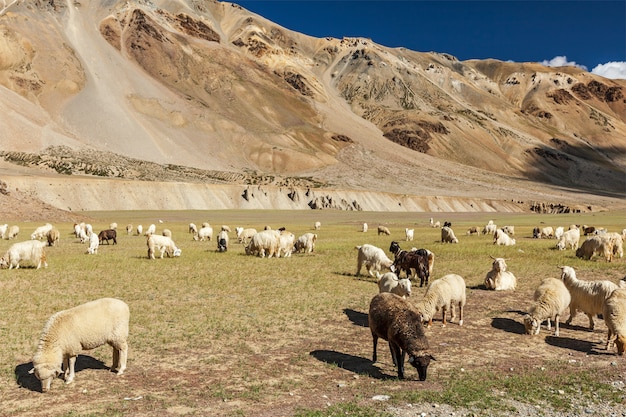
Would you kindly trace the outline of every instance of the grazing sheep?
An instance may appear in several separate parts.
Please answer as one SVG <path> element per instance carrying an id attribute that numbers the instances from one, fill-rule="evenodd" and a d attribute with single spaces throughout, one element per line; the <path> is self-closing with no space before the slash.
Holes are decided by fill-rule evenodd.
<path id="1" fill-rule="evenodd" d="M 115 229 L 106 229 L 108 230 L 103 230 L 99 232 L 98 237 L 100 244 L 103 244 L 105 240 L 108 246 L 109 240 L 113 240 L 114 244 L 117 244 L 117 239 L 116 241 L 117 233 Z"/>
<path id="2" fill-rule="evenodd" d="M 257 255 L 263 259 L 267 253 L 268 258 L 274 256 L 279 257 L 280 239 L 280 232 L 277 230 L 270 230 L 272 229 L 259 232 L 254 235 L 245 249 L 246 255 Z"/>
<path id="3" fill-rule="evenodd" d="M 35 269 L 39 269 L 43 265 L 45 269 L 48 265 L 46 261 L 46 256 L 44 248 L 47 243 L 36 240 L 28 240 L 11 245 L 7 252 L 0 259 L 0 268 L 17 269 L 20 267 L 20 262 L 25 261 L 31 262 L 37 265 Z"/>
<path id="4" fill-rule="evenodd" d="M 314 251 L 315 245 L 317 238 L 317 234 L 311 233 L 305 233 L 296 240 L 294 246 L 296 253 L 301 252 L 307 253 L 311 253 Z"/>
<path id="5" fill-rule="evenodd" d="M 623 355 L 626 348 L 626 289 L 618 289 L 613 291 L 609 297 L 607 298 L 603 308 L 603 317 L 608 328 L 606 349 L 609 350 L 612 348 L 614 338 L 617 347 L 618 355 Z"/>
<path id="6" fill-rule="evenodd" d="M 140 236 L 143 234 L 143 226 L 140 224 L 139 224 L 136 229 L 137 235 Z"/>
<path id="7" fill-rule="evenodd" d="M 84 243 L 88 241 L 92 233 L 91 233 L 88 235 L 86 231 L 83 229 L 82 228 L 79 232 L 79 239 L 80 243 Z"/>
<path id="8" fill-rule="evenodd" d="M 362 226 L 362 232 L 364 232 L 364 233 L 368 231 L 368 225 L 367 223 L 363 223 Z"/>
<path id="9" fill-rule="evenodd" d="M 514 226 L 510 225 L 505 226 L 501 227 L 501 230 L 510 236 L 514 236 L 515 234 Z"/>
<path id="10" fill-rule="evenodd" d="M 369 244 L 365 244 L 355 247 L 358 251 L 356 276 L 359 276 L 362 266 L 365 266 L 370 276 L 375 276 L 373 271 L 379 271 L 383 268 L 390 268 L 393 263 L 381 248 Z"/>
<path id="11" fill-rule="evenodd" d="M 314 230 L 320 230 L 321 228 L 321 222 L 317 221 L 314 224 Z"/>
<path id="12" fill-rule="evenodd" d="M 505 246 L 512 246 L 516 244 L 516 240 L 500 229 L 497 229 L 494 234 L 494 237 L 493 244 Z"/>
<path id="13" fill-rule="evenodd" d="M 480 229 L 479 228 L 478 226 L 473 226 L 467 229 L 466 235 L 470 235 L 479 234 Z"/>
<path id="14" fill-rule="evenodd" d="M 554 231 L 552 227 L 551 226 L 547 226 L 540 229 L 539 239 L 548 238 L 553 238 L 554 236 Z"/>
<path id="15" fill-rule="evenodd" d="M 568 248 L 575 250 L 579 249 L 578 248 L 580 237 L 580 233 L 579 229 L 571 229 L 564 232 L 561 236 L 556 246 L 558 250 L 564 250 Z"/>
<path id="16" fill-rule="evenodd" d="M 132 224 L 128 224 L 127 223 L 126 228 L 127 235 L 132 235 L 133 227 L 133 225 Z"/>
<path id="17" fill-rule="evenodd" d="M 484 282 L 486 289 L 491 290 L 516 290 L 516 277 L 511 272 L 507 271 L 507 266 L 505 258 L 493 258 L 492 269 L 486 275 Z"/>
<path id="18" fill-rule="evenodd" d="M 618 286 L 609 280 L 585 281 L 577 279 L 575 271 L 572 267 L 566 266 L 561 266 L 562 271 L 561 278 L 571 295 L 570 311 L 570 315 L 566 322 L 568 326 L 575 317 L 578 311 L 585 313 L 588 317 L 589 321 L 589 329 L 593 331 L 595 324 L 592 316 L 602 313 L 604 303 L 608 297 Z"/>
<path id="19" fill-rule="evenodd" d="M 463 311 L 466 301 L 466 287 L 464 279 L 460 276 L 456 274 L 449 274 L 430 283 L 426 290 L 424 297 L 416 306 L 417 310 L 421 313 L 424 321 L 428 323 L 429 328 L 432 324 L 432 320 L 434 315 L 437 311 L 442 310 L 443 326 L 446 326 L 446 314 L 447 310 L 451 310 L 451 322 L 455 320 L 456 316 L 455 304 L 458 304 L 460 312 L 459 321 L 459 325 L 463 326 Z"/>
<path id="20" fill-rule="evenodd" d="M 434 228 L 438 228 L 441 227 L 440 221 L 434 222 L 434 219 L 432 218 L 430 218 L 430 226 Z"/>
<path id="21" fill-rule="evenodd" d="M 163 259 L 164 254 L 167 253 L 168 257 L 179 257 L 182 251 L 176 246 L 174 242 L 170 237 L 152 234 L 147 238 L 148 254 L 148 259 L 155 259 L 155 252 L 158 251 L 160 252 L 160 258 Z"/>
<path id="22" fill-rule="evenodd" d="M 115 222 L 111 222 L 113 223 L 110 223 L 109 229 L 117 230 L 118 226 L 119 225 Z"/>
<path id="23" fill-rule="evenodd" d="M 564 227 L 560 226 L 556 228 L 554 232 L 554 236 L 556 240 L 560 240 L 562 236 L 564 233 Z"/>
<path id="24" fill-rule="evenodd" d="M 33 357 L 33 369 L 28 373 L 33 373 L 41 381 L 43 393 L 49 391 L 52 381 L 57 375 L 64 373 L 65 384 L 71 383 L 75 377 L 75 363 L 78 355 L 81 351 L 94 349 L 108 343 L 113 349 L 113 362 L 111 368 L 119 375 L 125 371 L 127 362 L 129 323 L 130 312 L 127 304 L 121 300 L 110 298 L 102 298 L 65 310 L 57 312 L 48 319 L 42 331 L 36 352 Z M 65 369 L 63 373 L 62 363 Z"/>
<path id="25" fill-rule="evenodd" d="M 89 237 L 89 246 L 88 244 L 87 254 L 97 254 L 97 252 L 100 242 L 99 236 L 94 233 L 91 233 Z"/>
<path id="26" fill-rule="evenodd" d="M 427 285 L 432 272 L 432 268 L 434 263 L 434 254 L 430 251 L 426 249 L 414 249 L 410 251 L 406 251 L 401 249 L 398 242 L 392 241 L 388 250 L 394 254 L 394 262 L 391 269 L 399 275 L 403 271 L 405 271 L 407 278 L 411 278 L 413 270 L 420 279 L 420 287 Z"/>
<path id="27" fill-rule="evenodd" d="M 541 229 L 538 227 L 534 227 L 533 229 L 532 236 L 535 240 L 536 239 L 540 238 L 541 233 Z"/>
<path id="28" fill-rule="evenodd" d="M 36 240 L 45 238 L 47 234 L 53 227 L 50 223 L 46 223 L 45 225 L 37 227 L 34 232 L 30 235 L 31 240 Z"/>
<path id="29" fill-rule="evenodd" d="M 237 239 L 238 237 L 238 242 L 244 244 L 244 245 L 248 243 L 251 238 L 257 233 L 257 230 L 253 228 L 247 228 L 245 229 L 241 227 L 237 227 L 236 229 Z"/>
<path id="30" fill-rule="evenodd" d="M 295 240 L 295 236 L 292 232 L 284 231 L 279 234 L 279 249 L 276 257 L 291 257 L 294 248 Z"/>
<path id="31" fill-rule="evenodd" d="M 188 228 L 188 233 L 193 234 L 191 235 L 196 235 L 198 231 L 197 226 L 193 223 L 189 223 Z"/>
<path id="32" fill-rule="evenodd" d="M 74 226 L 74 233 L 76 237 L 80 237 L 81 231 L 81 230 L 84 231 L 85 229 L 85 223 L 81 223 L 79 224 L 75 223 Z"/>
<path id="33" fill-rule="evenodd" d="M 441 230 L 441 242 L 444 243 L 457 243 L 459 242 L 454 233 L 453 229 L 447 226 L 444 226 Z"/>
<path id="34" fill-rule="evenodd" d="M 405 228 L 405 240 L 408 241 L 413 241 L 414 237 L 414 229 L 411 229 Z"/>
<path id="35" fill-rule="evenodd" d="M 622 259 L 623 255 L 623 240 L 622 236 L 618 233 L 612 232 L 614 233 L 607 233 L 605 236 L 610 242 L 612 246 L 612 255 Z"/>
<path id="36" fill-rule="evenodd" d="M 376 272 L 378 282 L 379 292 L 388 292 L 393 293 L 400 296 L 404 298 L 411 295 L 411 282 L 408 278 L 400 279 L 398 277 L 394 272 L 388 272 L 382 275 L 378 272 Z"/>
<path id="37" fill-rule="evenodd" d="M 46 238 L 48 246 L 55 246 L 59 244 L 60 240 L 60 231 L 55 228 L 51 228 L 46 235 Z"/>
<path id="38" fill-rule="evenodd" d="M 156 233 L 156 228 L 155 224 L 151 224 L 146 231 L 145 230 L 144 236 L 149 236 Z"/>
<path id="39" fill-rule="evenodd" d="M 368 321 L 373 340 L 373 362 L 377 362 L 377 347 L 378 337 L 388 341 L 393 361 L 397 368 L 399 378 L 404 380 L 404 362 L 405 354 L 409 355 L 408 362 L 417 369 L 419 380 L 424 381 L 427 377 L 427 369 L 431 361 L 436 359 L 426 351 L 429 347 L 422 323 L 422 318 L 412 305 L 401 297 L 391 293 L 379 293 L 371 299 L 368 317 Z"/>
<path id="40" fill-rule="evenodd" d="M 391 234 L 389 229 L 385 226 L 379 225 L 377 230 L 377 234 L 379 235 L 383 234 L 385 235 L 389 235 Z"/>
<path id="41" fill-rule="evenodd" d="M 11 240 L 17 237 L 20 231 L 19 226 L 15 225 L 13 225 L 9 227 L 8 234 L 8 239 Z"/>
<path id="42" fill-rule="evenodd" d="M 218 235 L 217 240 L 217 248 L 218 252 L 226 252 L 228 248 L 229 240 L 229 236 L 227 231 L 223 230 L 221 230 Z"/>
<path id="43" fill-rule="evenodd" d="M 202 241 L 206 240 L 211 241 L 213 237 L 213 228 L 210 226 L 204 226 L 198 230 L 197 234 L 194 235 L 193 239 L 197 241 L 198 240 Z"/>
<path id="44" fill-rule="evenodd" d="M 488 223 L 482 230 L 482 234 L 484 235 L 489 234 L 495 234 L 498 226 L 492 223 Z"/>
<path id="45" fill-rule="evenodd" d="M 551 327 L 550 319 L 553 319 L 555 323 L 555 336 L 559 337 L 559 318 L 566 308 L 570 305 L 571 297 L 570 293 L 565 285 L 561 280 L 554 278 L 545 278 L 535 290 L 533 298 L 535 302 L 523 318 L 526 334 L 534 335 L 539 334 L 541 323 L 547 319 L 547 327 L 549 331 Z"/>
<path id="46" fill-rule="evenodd" d="M 613 246 L 610 240 L 603 236 L 594 236 L 588 237 L 576 251 L 576 257 L 589 260 L 596 254 L 603 256 L 607 262 L 611 262 L 613 254 Z"/>
<path id="47" fill-rule="evenodd" d="M 5 239 L 6 236 L 8 231 L 8 224 L 3 224 L 5 225 L 0 225 L 0 237 L 1 239 Z"/>

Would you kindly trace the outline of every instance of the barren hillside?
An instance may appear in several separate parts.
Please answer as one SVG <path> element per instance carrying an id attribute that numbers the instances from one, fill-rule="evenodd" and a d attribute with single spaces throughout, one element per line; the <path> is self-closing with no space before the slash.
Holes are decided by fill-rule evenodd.
<path id="1" fill-rule="evenodd" d="M 0 15 L 0 123 L 1 177 L 14 195 L 22 193 L 64 210 L 145 209 L 146 199 L 132 198 L 144 190 L 177 189 L 176 197 L 153 197 L 147 203 L 166 208 L 262 207 L 267 208 L 331 208 L 373 210 L 528 210 L 531 202 L 562 203 L 570 207 L 614 207 L 623 205 L 626 192 L 626 81 L 605 79 L 571 67 L 550 68 L 534 63 L 509 63 L 491 60 L 462 62 L 447 54 L 387 48 L 362 38 L 313 38 L 287 30 L 232 3 L 194 0 L 116 1 L 92 0 L 16 1 Z M 256 198 L 245 197 L 246 188 L 262 185 L 265 203 Z M 188 194 L 198 187 L 215 199 L 198 199 Z M 227 185 L 232 188 L 227 199 L 212 203 Z M 78 198 L 82 191 L 99 188 L 92 199 Z"/>

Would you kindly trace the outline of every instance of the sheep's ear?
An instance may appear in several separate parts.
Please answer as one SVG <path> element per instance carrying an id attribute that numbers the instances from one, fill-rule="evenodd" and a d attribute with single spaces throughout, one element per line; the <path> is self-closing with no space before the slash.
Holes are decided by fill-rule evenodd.
<path id="1" fill-rule="evenodd" d="M 489 255 L 491 259 L 495 260 L 496 258 L 491 255 Z"/>

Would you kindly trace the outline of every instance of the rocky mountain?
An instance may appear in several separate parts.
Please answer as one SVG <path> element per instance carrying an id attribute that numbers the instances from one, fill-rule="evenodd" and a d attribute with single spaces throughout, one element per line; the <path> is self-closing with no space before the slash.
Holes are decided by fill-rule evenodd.
<path id="1" fill-rule="evenodd" d="M 531 201 L 607 206 L 622 205 L 626 191 L 626 80 L 608 80 L 573 67 L 552 68 L 533 63 L 515 63 L 492 60 L 460 61 L 451 55 L 384 47 L 364 38 L 315 38 L 290 31 L 233 3 L 203 0 L 13 0 L 0 11 L 0 119 L 1 179 L 60 208 L 102 209 L 105 200 L 77 201 L 76 190 L 110 179 L 109 193 L 137 193 L 137 183 L 151 189 L 156 181 L 201 185 L 211 194 L 212 184 L 235 186 L 234 200 L 225 206 L 246 207 L 245 188 L 264 186 L 264 195 L 305 195 L 314 189 L 318 198 L 341 197 L 341 190 L 377 193 L 379 202 L 371 205 L 370 197 L 356 197 L 335 208 L 398 210 L 398 196 L 457 198 L 466 209 L 468 199 L 510 201 L 509 209 L 528 209 Z M 47 197 L 43 177 L 69 185 L 58 189 L 55 198 Z M 119 198 L 120 209 L 142 208 L 136 199 Z M 283 208 L 276 196 L 267 208 Z M 302 207 L 313 206 L 302 196 Z M 446 210 L 435 203 L 430 209 Z"/>

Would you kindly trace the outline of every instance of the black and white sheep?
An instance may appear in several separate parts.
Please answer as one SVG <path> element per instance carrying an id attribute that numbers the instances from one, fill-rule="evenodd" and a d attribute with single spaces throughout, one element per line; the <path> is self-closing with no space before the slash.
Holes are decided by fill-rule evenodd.
<path id="1" fill-rule="evenodd" d="M 409 303 L 401 297 L 391 293 L 380 293 L 372 298 L 369 309 L 368 320 L 373 340 L 373 362 L 377 362 L 377 343 L 379 338 L 388 341 L 393 361 L 397 368 L 398 378 L 404 379 L 404 360 L 407 353 L 409 357 L 408 362 L 417 369 L 419 380 L 424 381 L 427 377 L 427 370 L 431 361 L 436 359 L 428 352 L 429 346 L 422 323 L 422 318 L 418 311 Z"/>
<path id="2" fill-rule="evenodd" d="M 459 309 L 459 325 L 463 326 L 463 321 L 464 307 L 466 303 L 466 285 L 464 280 L 460 275 L 454 274 L 448 274 L 430 283 L 426 290 L 424 297 L 421 301 L 416 304 L 416 308 L 422 314 L 424 322 L 428 322 L 429 328 L 432 324 L 432 320 L 435 313 L 441 309 L 442 315 L 443 326 L 446 326 L 446 311 L 451 310 L 451 322 L 456 319 L 456 311 L 455 307 L 458 303 Z"/>
<path id="3" fill-rule="evenodd" d="M 530 308 L 528 312 L 523 319 L 526 333 L 532 335 L 539 334 L 541 323 L 547 319 L 547 329 L 551 330 L 551 318 L 555 323 L 555 336 L 559 336 L 559 319 L 561 315 L 570 304 L 571 296 L 569 291 L 562 280 L 554 278 L 545 278 L 535 290 L 533 298 L 535 302 Z"/>
<path id="4" fill-rule="evenodd" d="M 570 310 L 570 315 L 566 322 L 568 326 L 575 317 L 578 311 L 584 312 L 588 316 L 589 322 L 589 329 L 593 331 L 595 324 L 592 316 L 602 313 L 604 304 L 609 295 L 619 287 L 614 283 L 608 280 L 586 281 L 577 279 L 575 271 L 572 267 L 566 266 L 562 266 L 561 278 L 571 295 Z"/>
<path id="5" fill-rule="evenodd" d="M 33 369 L 29 372 L 34 374 L 41 381 L 43 393 L 48 391 L 54 378 L 63 372 L 66 384 L 72 383 L 75 376 L 75 363 L 78 355 L 81 351 L 94 349 L 108 343 L 113 349 L 113 363 L 111 367 L 119 375 L 125 371 L 127 362 L 129 323 L 130 312 L 127 304 L 121 300 L 110 298 L 104 298 L 96 300 L 65 310 L 57 312 L 49 318 L 44 327 L 33 360 Z M 62 366 L 66 367 L 64 372 Z"/>

